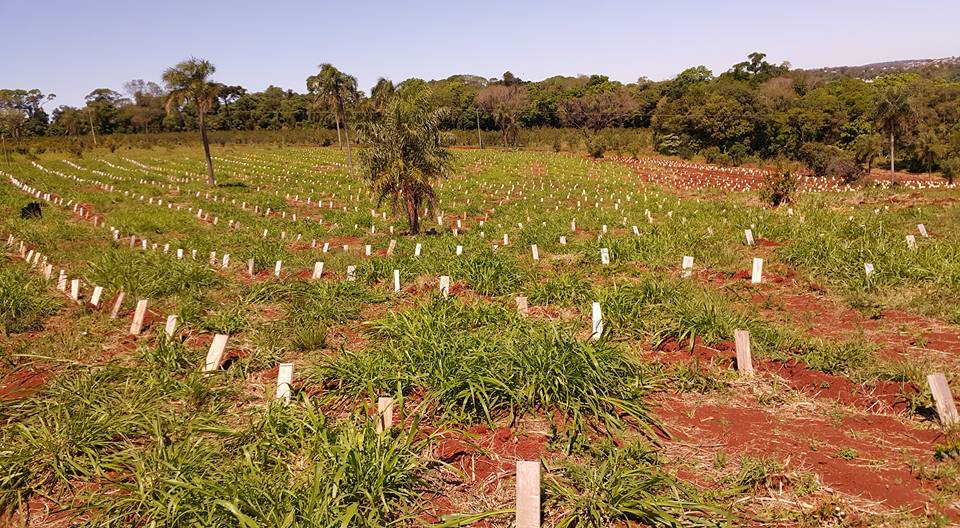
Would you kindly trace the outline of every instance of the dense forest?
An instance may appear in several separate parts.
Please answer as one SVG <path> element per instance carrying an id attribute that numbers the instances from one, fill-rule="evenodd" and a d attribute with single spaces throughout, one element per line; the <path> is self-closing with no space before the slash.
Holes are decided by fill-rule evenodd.
<path id="1" fill-rule="evenodd" d="M 951 178 L 960 171 L 960 60 L 899 69 L 886 67 L 795 70 L 788 63 L 768 64 L 763 53 L 754 53 L 718 75 L 703 66 L 690 67 L 671 79 L 657 83 L 642 77 L 633 83 L 622 83 L 601 75 L 571 77 L 557 76 L 538 81 L 523 80 L 506 71 L 500 79 L 459 74 L 442 80 L 407 79 L 397 84 L 383 78 L 367 94 L 357 87 L 356 79 L 328 65 L 306 79 L 304 93 L 273 87 L 254 93 L 243 87 L 217 83 L 204 117 L 210 131 L 335 129 L 348 135 L 353 124 L 377 113 L 384 100 L 400 86 L 423 86 L 433 106 L 446 109 L 441 127 L 453 137 L 471 140 L 467 131 L 509 147 L 523 142 L 522 131 L 567 128 L 564 141 L 552 138 L 553 148 L 583 148 L 598 157 L 609 149 L 623 150 L 626 141 L 628 153 L 651 148 L 660 153 L 734 165 L 750 160 L 780 158 L 802 161 L 815 173 L 854 178 L 894 152 L 897 168 L 919 172 L 939 171 Z M 118 90 L 100 87 L 87 95 L 84 107 L 54 106 L 55 96 L 36 89 L 0 89 L 0 136 L 16 145 L 40 136 L 58 136 L 96 143 L 96 136 L 190 131 L 199 128 L 197 106 L 171 104 L 170 84 L 133 79 Z M 628 129 L 643 130 L 645 134 L 630 134 Z"/>

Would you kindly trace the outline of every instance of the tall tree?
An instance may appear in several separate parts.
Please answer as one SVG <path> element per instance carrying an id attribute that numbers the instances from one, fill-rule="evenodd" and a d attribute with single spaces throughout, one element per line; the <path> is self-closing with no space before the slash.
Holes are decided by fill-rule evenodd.
<path id="1" fill-rule="evenodd" d="M 349 172 L 352 176 L 353 166 L 348 124 L 345 110 L 346 102 L 352 101 L 357 98 L 357 81 L 355 77 L 345 74 L 329 63 L 319 65 L 320 73 L 307 78 L 307 86 L 309 91 L 316 94 L 316 102 L 326 100 L 334 109 L 338 135 L 338 141 L 340 141 L 340 130 L 342 122 L 346 146 Z"/>
<path id="2" fill-rule="evenodd" d="M 188 104 L 194 105 L 198 115 L 198 123 L 205 155 L 207 168 L 208 184 L 216 187 L 216 182 L 210 150 L 206 124 L 206 114 L 211 111 L 217 100 L 221 85 L 210 80 L 216 68 L 209 61 L 195 58 L 190 58 L 164 71 L 162 78 L 166 84 L 169 92 L 166 102 L 166 109 L 169 114 L 176 109 Z"/>
<path id="3" fill-rule="evenodd" d="M 891 181 L 894 181 L 895 167 L 895 141 L 896 135 L 907 130 L 913 122 L 915 115 L 914 107 L 907 89 L 900 85 L 891 85 L 879 92 L 874 111 L 874 115 L 879 128 L 889 137 L 890 145 L 889 149 L 890 155 L 890 169 Z"/>
<path id="4" fill-rule="evenodd" d="M 494 118 L 494 120 L 501 129 L 504 147 L 510 143 L 510 135 L 514 130 L 518 115 L 529 107 L 529 97 L 527 91 L 524 87 L 515 85 L 508 86 L 504 85 L 492 85 L 484 88 L 477 93 L 475 100 L 478 106 Z"/>
<path id="5" fill-rule="evenodd" d="M 396 91 L 396 88 L 393 82 L 388 79 L 380 77 L 376 84 L 371 90 L 371 95 L 370 100 L 375 111 L 379 112 L 383 111 L 392 99 Z"/>
<path id="6" fill-rule="evenodd" d="M 381 115 L 360 124 L 360 137 L 365 146 L 360 155 L 360 161 L 366 183 L 380 204 L 388 200 L 395 209 L 401 204 L 407 218 L 410 234 L 418 234 L 420 230 L 420 211 L 423 206 L 432 212 L 435 198 L 434 183 L 450 169 L 451 154 L 439 141 L 444 110 L 432 110 L 427 103 L 427 91 L 419 88 L 400 90 L 389 102 Z"/>

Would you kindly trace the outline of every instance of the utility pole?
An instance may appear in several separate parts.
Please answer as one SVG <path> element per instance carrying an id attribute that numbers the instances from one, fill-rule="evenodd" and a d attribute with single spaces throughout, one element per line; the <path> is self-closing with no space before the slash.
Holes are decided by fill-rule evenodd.
<path id="1" fill-rule="evenodd" d="M 478 139 L 479 148 L 483 150 L 483 146 L 481 132 L 480 127 L 479 112 L 479 108 L 475 108 L 476 114 L 477 129 Z"/>

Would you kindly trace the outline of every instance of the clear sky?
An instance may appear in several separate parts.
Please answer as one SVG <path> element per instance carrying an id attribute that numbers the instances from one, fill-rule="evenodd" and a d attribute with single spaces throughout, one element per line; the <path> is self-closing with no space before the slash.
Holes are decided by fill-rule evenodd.
<path id="1" fill-rule="evenodd" d="M 643 75 L 656 80 L 670 78 L 687 67 L 703 64 L 719 74 L 754 50 L 767 53 L 769 62 L 789 61 L 797 68 L 861 64 L 900 59 L 960 56 L 960 0 L 889 1 L 885 0 L 725 1 L 720 0 L 655 2 L 602 0 L 566 1 L 489 0 L 481 2 L 395 0 L 391 1 L 234 1 L 0 0 L 0 16 L 6 50 L 0 68 L 0 88 L 38 88 L 58 95 L 47 111 L 60 104 L 81 105 L 85 94 L 100 86 L 119 90 L 128 79 L 159 80 L 162 70 L 191 55 L 208 59 L 218 67 L 214 80 L 258 91 L 271 84 L 300 91 L 319 63 L 328 62 L 357 77 L 361 87 L 368 90 L 381 75 L 397 81 L 410 77 L 433 79 L 464 72 L 494 78 L 508 69 L 523 79 L 538 80 L 549 76 L 600 73 L 628 83 Z"/>

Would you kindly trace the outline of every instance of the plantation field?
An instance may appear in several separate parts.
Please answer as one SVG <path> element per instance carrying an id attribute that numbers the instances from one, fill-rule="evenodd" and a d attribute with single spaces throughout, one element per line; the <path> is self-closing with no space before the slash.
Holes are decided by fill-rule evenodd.
<path id="1" fill-rule="evenodd" d="M 829 181 L 805 181 L 793 203 L 772 209 L 758 200 L 760 169 L 722 169 L 660 159 L 590 160 L 569 154 L 460 150 L 421 235 L 407 236 L 403 215 L 374 203 L 338 148 L 215 147 L 218 188 L 206 187 L 202 152 L 192 148 L 88 154 L 82 159 L 49 156 L 0 166 L 0 512 L 0 524 L 12 526 L 513 526 L 519 461 L 538 461 L 543 526 L 743 525 L 934 526 L 960 522 L 960 432 L 940 415 L 950 408 L 935 401 L 927 376 L 937 373 L 960 395 L 960 192 L 918 181 L 895 187 L 860 189 Z M 747 330 L 753 373 L 735 345 L 735 331 Z M 43 218 L 20 218 L 21 207 L 39 201 Z"/>

